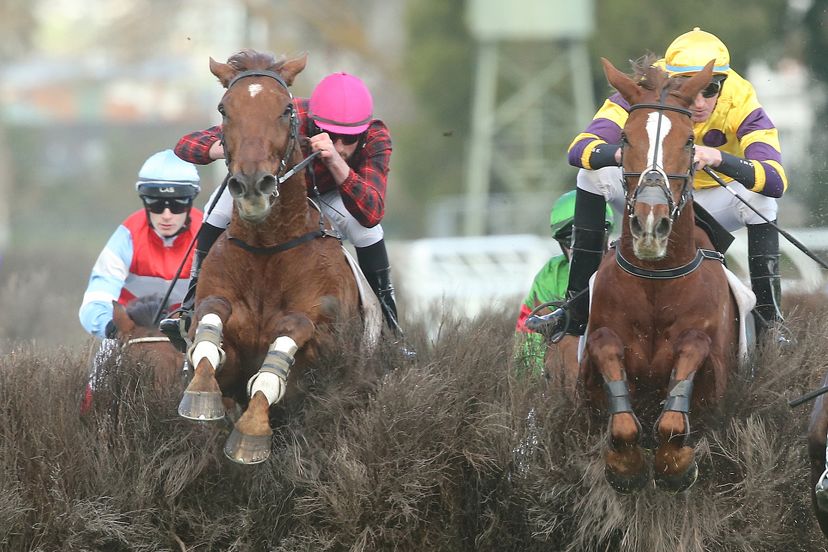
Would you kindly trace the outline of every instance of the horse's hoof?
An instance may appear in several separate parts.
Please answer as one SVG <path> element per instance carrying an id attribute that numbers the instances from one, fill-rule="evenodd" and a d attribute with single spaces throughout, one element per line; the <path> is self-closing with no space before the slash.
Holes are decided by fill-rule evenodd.
<path id="1" fill-rule="evenodd" d="M 646 467 L 636 474 L 630 476 L 618 474 L 607 466 L 605 468 L 605 477 L 610 486 L 619 494 L 631 494 L 639 491 L 645 487 L 651 479 L 650 472 Z"/>
<path id="2" fill-rule="evenodd" d="M 657 487 L 665 491 L 675 493 L 680 493 L 687 490 L 694 485 L 698 478 L 698 464 L 694 461 L 688 469 L 683 474 L 673 475 L 656 475 L 655 480 Z"/>
<path id="3" fill-rule="evenodd" d="M 231 461 L 245 465 L 256 464 L 266 461 L 270 455 L 272 438 L 272 435 L 246 435 L 234 428 L 227 440 L 224 447 L 224 453 Z"/>
<path id="4" fill-rule="evenodd" d="M 225 415 L 225 411 L 222 400 L 222 396 L 220 392 L 210 391 L 201 392 L 200 391 L 185 391 L 178 408 L 179 415 L 187 419 L 201 421 L 213 421 L 222 419 Z"/>

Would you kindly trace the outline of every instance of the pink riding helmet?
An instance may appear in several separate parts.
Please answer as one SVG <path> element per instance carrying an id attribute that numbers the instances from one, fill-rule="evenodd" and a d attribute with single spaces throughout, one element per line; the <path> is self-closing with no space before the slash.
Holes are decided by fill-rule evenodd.
<path id="1" fill-rule="evenodd" d="M 319 128 L 332 133 L 353 135 L 362 133 L 367 129 L 372 118 L 373 102 L 370 92 L 361 79 L 349 74 L 341 72 L 328 75 L 318 84 L 311 95 L 309 103 L 309 115 Z"/>

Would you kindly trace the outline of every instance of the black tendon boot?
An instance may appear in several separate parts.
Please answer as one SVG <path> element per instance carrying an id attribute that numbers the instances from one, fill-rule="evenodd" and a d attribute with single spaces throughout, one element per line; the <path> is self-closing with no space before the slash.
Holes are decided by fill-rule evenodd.
<path id="1" fill-rule="evenodd" d="M 197 282 L 200 272 L 202 263 L 216 239 L 223 233 L 224 229 L 209 224 L 204 222 L 198 236 L 198 243 L 193 255 L 188 289 L 180 306 L 170 317 L 160 321 L 159 328 L 164 335 L 168 337 L 173 345 L 181 352 L 186 352 L 189 345 L 188 333 L 194 309 Z M 171 316 L 176 314 L 179 316 Z"/>
<path id="2" fill-rule="evenodd" d="M 359 264 L 371 288 L 377 297 L 387 326 L 399 341 L 402 354 L 407 358 L 412 359 L 416 357 L 416 352 L 405 343 L 405 337 L 399 322 L 394 291 L 390 276 L 390 268 L 384 240 L 380 241 L 370 246 L 361 248 L 355 248 Z"/>
<path id="3" fill-rule="evenodd" d="M 572 235 L 572 244 L 568 286 L 566 296 L 567 304 L 544 316 L 534 316 L 527 319 L 526 324 L 529 329 L 543 334 L 553 342 L 557 342 L 566 334 L 582 336 L 586 328 L 589 306 L 588 281 L 597 269 L 605 251 L 605 215 L 606 203 L 604 197 L 581 189 L 577 189 Z"/>
<path id="4" fill-rule="evenodd" d="M 748 236 L 748 262 L 752 289 L 756 297 L 756 305 L 754 311 L 757 316 L 757 327 L 760 338 L 770 334 L 769 329 L 773 334 L 780 345 L 787 345 L 792 344 L 792 337 L 788 329 L 784 326 L 780 307 L 781 303 L 781 283 L 779 261 L 780 257 L 779 248 L 779 238 L 777 230 L 767 223 L 747 226 Z"/>

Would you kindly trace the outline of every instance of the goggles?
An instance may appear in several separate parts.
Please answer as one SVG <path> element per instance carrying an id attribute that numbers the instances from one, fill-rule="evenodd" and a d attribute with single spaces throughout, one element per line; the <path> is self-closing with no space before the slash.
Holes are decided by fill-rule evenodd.
<path id="1" fill-rule="evenodd" d="M 318 134 L 324 132 L 328 134 L 332 142 L 335 143 L 339 140 L 346 146 L 352 145 L 358 142 L 362 137 L 364 133 L 354 134 L 343 134 L 331 132 L 320 128 L 314 123 L 313 126 L 315 130 L 314 134 Z"/>
<path id="2" fill-rule="evenodd" d="M 708 86 L 704 88 L 701 92 L 702 97 L 709 99 L 714 97 L 718 95 L 721 91 L 724 82 L 727 77 L 719 76 L 715 76 Z"/>
<path id="3" fill-rule="evenodd" d="M 188 198 L 157 198 L 142 196 L 142 200 L 146 209 L 155 214 L 162 214 L 165 209 L 169 209 L 172 214 L 180 214 L 184 213 L 190 209 L 192 205 L 192 199 Z"/>

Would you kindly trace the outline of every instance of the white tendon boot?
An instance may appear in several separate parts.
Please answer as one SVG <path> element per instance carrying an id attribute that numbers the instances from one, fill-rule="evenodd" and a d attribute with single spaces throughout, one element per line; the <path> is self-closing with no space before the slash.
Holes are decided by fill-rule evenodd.
<path id="1" fill-rule="evenodd" d="M 294 340 L 287 336 L 280 336 L 270 346 L 264 362 L 259 371 L 250 378 L 247 385 L 248 396 L 252 398 L 257 391 L 262 391 L 271 406 L 284 396 L 290 368 L 294 362 L 294 356 L 298 348 Z"/>

